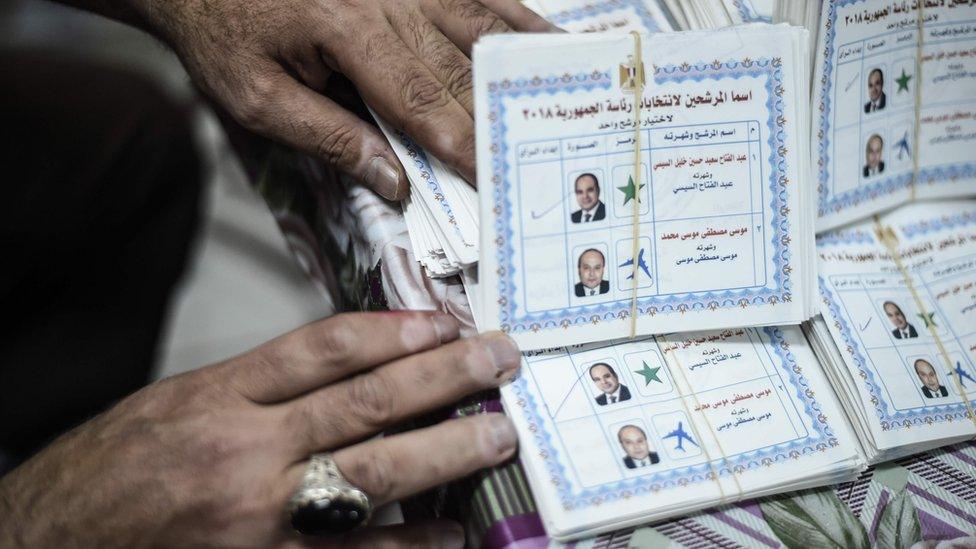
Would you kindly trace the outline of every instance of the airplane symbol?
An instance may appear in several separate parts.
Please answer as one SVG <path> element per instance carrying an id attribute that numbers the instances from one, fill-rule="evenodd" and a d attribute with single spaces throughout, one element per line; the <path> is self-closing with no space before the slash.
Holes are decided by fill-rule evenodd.
<path id="1" fill-rule="evenodd" d="M 908 131 L 906 130 L 903 136 L 900 140 L 895 143 L 895 145 L 898 151 L 897 157 L 900 161 L 903 157 L 903 155 L 911 157 L 911 153 L 908 142 Z"/>
<path id="2" fill-rule="evenodd" d="M 664 439 L 676 437 L 678 442 L 675 448 L 684 452 L 683 443 L 686 440 L 695 446 L 701 448 L 683 428 L 683 422 L 679 422 L 677 427 L 678 428 L 663 436 Z"/>
<path id="3" fill-rule="evenodd" d="M 976 381 L 967 371 L 962 368 L 961 364 L 958 360 L 956 366 L 954 370 L 959 377 L 960 384 L 962 387 L 966 387 L 965 383 L 963 382 L 963 378 L 966 378 L 975 383 Z"/>
<path id="4" fill-rule="evenodd" d="M 651 277 L 648 266 L 644 259 L 645 248 L 641 248 L 638 254 L 637 259 L 637 265 L 649 278 Z M 633 258 L 631 258 L 619 265 L 618 268 L 629 266 L 633 266 L 634 262 Z M 633 272 L 625 279 L 633 279 Z"/>

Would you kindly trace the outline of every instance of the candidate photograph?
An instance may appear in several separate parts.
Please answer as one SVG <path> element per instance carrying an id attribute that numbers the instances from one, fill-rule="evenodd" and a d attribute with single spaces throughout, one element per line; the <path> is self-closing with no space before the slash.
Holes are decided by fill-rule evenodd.
<path id="1" fill-rule="evenodd" d="M 606 210 L 605 205 L 600 199 L 600 186 L 598 178 L 595 174 L 587 172 L 579 175 L 575 178 L 574 185 L 574 193 L 580 209 L 571 213 L 571 221 L 576 224 L 600 221 L 604 220 L 606 216 Z"/>
<path id="2" fill-rule="evenodd" d="M 885 164 L 883 160 L 884 139 L 878 134 L 873 134 L 866 143 L 865 150 L 865 164 L 862 170 L 863 177 L 869 177 L 881 174 L 885 169 Z"/>
<path id="3" fill-rule="evenodd" d="M 591 248 L 586 250 L 579 256 L 577 264 L 579 280 L 575 285 L 574 289 L 576 297 L 582 297 L 606 294 L 609 290 L 610 285 L 608 280 L 604 280 L 604 275 L 606 262 L 604 254 L 599 249 Z"/>
<path id="4" fill-rule="evenodd" d="M 893 328 L 891 331 L 892 335 L 895 339 L 904 339 L 917 338 L 918 334 L 916 328 L 906 320 L 906 317 L 899 305 L 891 301 L 884 301 L 883 308 Z"/>
<path id="5" fill-rule="evenodd" d="M 589 375 L 594 384 L 602 393 L 595 398 L 596 403 L 601 406 L 629 400 L 631 395 L 628 388 L 620 383 L 618 376 L 615 370 L 607 363 L 599 362 L 590 366 L 589 371 Z"/>
<path id="6" fill-rule="evenodd" d="M 935 398 L 939 398 L 948 396 L 948 392 L 945 386 L 941 385 L 937 372 L 931 363 L 924 359 L 919 359 L 914 362 L 915 371 L 922 384 L 921 389 L 924 396 L 930 399 Z"/>
<path id="7" fill-rule="evenodd" d="M 879 68 L 875 68 L 869 73 L 867 86 L 868 96 L 869 100 L 864 105 L 864 113 L 870 113 L 882 110 L 886 107 L 886 95 L 883 89 L 884 85 L 884 78 L 883 71 Z"/>
<path id="8" fill-rule="evenodd" d="M 651 450 L 644 430 L 634 425 L 625 425 L 618 432 L 618 440 L 626 455 L 623 458 L 623 462 L 628 469 L 635 469 L 659 463 L 660 459 L 657 452 Z"/>

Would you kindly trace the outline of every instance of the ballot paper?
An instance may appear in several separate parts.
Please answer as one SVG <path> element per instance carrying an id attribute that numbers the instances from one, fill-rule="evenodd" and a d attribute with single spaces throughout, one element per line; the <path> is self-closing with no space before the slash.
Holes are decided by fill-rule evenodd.
<path id="1" fill-rule="evenodd" d="M 873 463 L 970 438 L 976 433 L 970 400 L 976 398 L 976 200 L 949 202 L 919 202 L 845 229 L 828 232 L 818 237 L 823 317 L 809 329 L 822 360 L 864 444 L 867 457 Z M 880 240 L 879 227 L 898 239 L 893 249 Z"/>
<path id="2" fill-rule="evenodd" d="M 976 4 L 968 1 L 952 2 L 873 0 L 831 0 L 823 2 L 813 99 L 815 118 L 811 137 L 819 170 L 817 231 L 828 230 L 915 199 L 971 195 L 976 193 L 976 44 Z M 922 8 L 922 31 L 919 37 L 918 12 Z"/>
<path id="3" fill-rule="evenodd" d="M 562 541 L 680 515 L 706 507 L 764 495 L 851 480 L 864 468 L 855 439 L 816 359 L 798 327 L 766 327 L 641 338 L 633 340 L 582 345 L 525 353 L 520 375 L 502 389 L 503 402 L 520 435 L 520 457 L 548 535 Z"/>
<path id="4" fill-rule="evenodd" d="M 481 229 L 479 280 L 482 305 L 479 326 L 506 331 L 525 350 L 613 339 L 629 335 L 635 286 L 637 334 L 750 326 L 797 324 L 814 314 L 816 294 L 811 183 L 806 135 L 808 75 L 805 31 L 784 26 L 754 25 L 717 32 L 656 34 L 643 37 L 643 66 L 636 68 L 633 36 L 616 34 L 488 36 L 479 41 L 474 50 L 476 140 Z M 639 175 L 635 176 L 634 73 L 643 70 L 647 84 L 641 100 Z M 634 207 L 638 210 L 636 244 L 634 237 Z"/>

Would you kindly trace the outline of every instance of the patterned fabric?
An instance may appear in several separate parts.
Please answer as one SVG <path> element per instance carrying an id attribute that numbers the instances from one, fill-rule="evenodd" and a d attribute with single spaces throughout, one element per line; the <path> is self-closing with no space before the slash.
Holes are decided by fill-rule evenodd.
<path id="1" fill-rule="evenodd" d="M 617 532 L 573 544 L 579 547 L 603 548 L 688 546 L 693 547 L 871 547 L 936 547 L 975 547 L 976 519 L 976 444 L 969 442 L 901 460 L 867 471 L 855 481 L 830 488 L 731 505 L 646 527 Z M 317 162 L 292 151 L 261 143 L 231 129 L 233 140 L 257 189 L 262 193 L 302 268 L 339 310 L 405 309 L 438 309 L 459 318 L 465 335 L 475 332 L 470 311 L 459 280 L 426 278 L 412 255 L 400 207 L 340 178 Z M 470 547 L 525 549 L 557 545 L 546 537 L 521 466 L 514 461 L 403 503 L 406 517 L 440 515 L 456 517 L 466 525 Z M 502 410 L 496 394 L 488 393 L 462 403 L 452 415 L 462 415 Z M 430 417 L 428 423 L 444 418 Z"/>

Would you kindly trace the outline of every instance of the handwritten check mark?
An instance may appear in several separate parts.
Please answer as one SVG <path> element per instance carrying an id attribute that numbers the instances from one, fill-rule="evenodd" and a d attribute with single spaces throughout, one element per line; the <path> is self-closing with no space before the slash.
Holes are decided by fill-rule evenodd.
<path id="1" fill-rule="evenodd" d="M 845 92 L 849 91 L 851 87 L 859 77 L 860 73 L 858 72 L 846 85 L 844 90 Z"/>
<path id="2" fill-rule="evenodd" d="M 873 319 L 873 317 L 869 317 L 868 321 L 862 326 L 860 327 L 860 331 L 862 331 L 862 332 L 867 329 Z"/>

